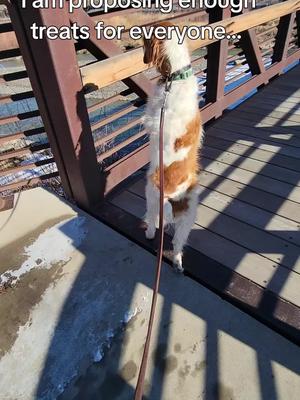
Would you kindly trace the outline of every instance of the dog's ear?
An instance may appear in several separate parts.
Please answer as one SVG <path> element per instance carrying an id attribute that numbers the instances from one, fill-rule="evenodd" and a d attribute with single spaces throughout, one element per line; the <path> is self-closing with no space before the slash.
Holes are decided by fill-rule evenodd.
<path id="1" fill-rule="evenodd" d="M 169 60 L 165 54 L 163 44 L 163 40 L 159 40 L 154 35 L 149 39 L 143 38 L 144 42 L 144 54 L 143 63 L 150 65 L 155 66 L 158 72 L 165 76 L 169 74 L 171 69 Z"/>

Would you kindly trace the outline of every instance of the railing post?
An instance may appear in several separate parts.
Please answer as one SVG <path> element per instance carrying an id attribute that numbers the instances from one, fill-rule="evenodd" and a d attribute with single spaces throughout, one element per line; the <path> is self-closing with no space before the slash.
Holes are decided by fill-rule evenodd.
<path id="1" fill-rule="evenodd" d="M 264 72 L 265 70 L 264 64 L 258 44 L 256 36 L 255 30 L 252 29 L 247 31 L 241 32 L 241 38 L 239 42 L 244 54 L 252 75 L 258 75 Z"/>
<path id="2" fill-rule="evenodd" d="M 104 182 L 97 161 L 87 109 L 82 88 L 82 84 L 73 41 L 69 40 L 56 40 L 42 39 L 34 40 L 31 34 L 30 27 L 34 22 L 39 26 L 49 26 L 53 25 L 57 27 L 69 25 L 69 16 L 64 10 L 51 8 L 45 9 L 34 9 L 28 1 L 27 9 L 21 9 L 21 0 L 11 0 L 8 4 L 8 8 L 24 61 L 39 108 L 42 119 L 67 197 L 74 199 L 78 205 L 87 210 L 99 201 L 104 192 Z"/>
<path id="3" fill-rule="evenodd" d="M 205 95 L 206 104 L 213 103 L 218 104 L 218 100 L 224 97 L 224 93 L 226 69 L 227 62 L 228 48 L 228 39 L 224 39 L 208 46 L 207 51 L 207 66 L 206 89 L 206 97 Z M 217 6 L 209 10 L 209 24 L 214 23 L 230 17 L 231 16 L 231 12 L 229 8 L 222 9 Z M 215 117 L 217 118 L 222 114 L 223 110 L 221 109 L 217 111 Z"/>
<path id="4" fill-rule="evenodd" d="M 299 48 L 300 46 L 300 11 L 296 12 L 296 21 L 297 37 L 297 44 Z"/>
<path id="5" fill-rule="evenodd" d="M 257 75 L 265 73 L 265 68 L 261 52 L 259 46 L 256 34 L 255 28 L 251 28 L 240 33 L 241 38 L 240 39 L 239 44 L 245 56 L 247 62 L 252 75 Z M 251 12 L 248 8 L 244 8 L 243 13 Z M 268 83 L 267 79 L 264 84 Z"/>
<path id="6" fill-rule="evenodd" d="M 284 16 L 280 18 L 278 26 L 278 32 L 277 32 L 273 55 L 272 59 L 273 63 L 275 62 L 279 62 L 287 58 L 288 51 L 288 47 L 290 42 L 291 34 L 293 26 L 293 23 L 295 19 L 295 13 L 289 14 Z"/>
<path id="7" fill-rule="evenodd" d="M 88 26 L 90 31 L 90 36 L 88 40 L 84 40 L 84 44 L 86 49 L 93 55 L 100 60 L 120 54 L 122 54 L 122 51 L 119 46 L 112 41 L 104 38 L 98 39 L 96 36 L 96 32 L 94 28 L 95 23 L 87 13 L 81 8 L 75 10 L 70 15 L 70 19 L 72 23 L 76 22 L 80 26 Z M 142 73 L 141 73 L 127 79 L 123 82 L 140 97 L 145 100 L 153 91 L 154 84 Z"/>

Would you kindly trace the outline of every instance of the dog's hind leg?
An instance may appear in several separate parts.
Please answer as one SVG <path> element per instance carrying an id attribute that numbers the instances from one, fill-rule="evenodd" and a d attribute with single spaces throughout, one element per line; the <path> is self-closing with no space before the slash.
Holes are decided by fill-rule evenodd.
<path id="1" fill-rule="evenodd" d="M 195 221 L 196 217 L 198 202 L 198 191 L 195 187 L 188 195 L 187 199 L 186 209 L 180 211 L 177 215 L 175 213 L 174 223 L 175 221 L 175 232 L 172 243 L 173 243 L 173 261 L 174 267 L 180 271 L 183 271 L 182 262 L 183 248 L 187 241 L 190 232 Z"/>
<path id="2" fill-rule="evenodd" d="M 146 230 L 145 235 L 147 239 L 152 239 L 155 237 L 156 227 L 158 217 L 159 213 L 159 193 L 158 189 L 154 186 L 152 182 L 148 181 L 146 185 L 145 193 L 146 195 L 146 206 L 147 208 L 145 217 L 145 221 L 147 225 L 147 229 Z"/>

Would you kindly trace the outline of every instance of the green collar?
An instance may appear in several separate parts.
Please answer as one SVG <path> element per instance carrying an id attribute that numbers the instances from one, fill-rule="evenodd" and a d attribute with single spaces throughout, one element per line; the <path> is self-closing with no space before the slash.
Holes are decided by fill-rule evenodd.
<path id="1" fill-rule="evenodd" d="M 188 78 L 193 75 L 193 72 L 191 64 L 189 64 L 181 69 L 172 73 L 168 79 L 169 81 L 184 80 Z"/>

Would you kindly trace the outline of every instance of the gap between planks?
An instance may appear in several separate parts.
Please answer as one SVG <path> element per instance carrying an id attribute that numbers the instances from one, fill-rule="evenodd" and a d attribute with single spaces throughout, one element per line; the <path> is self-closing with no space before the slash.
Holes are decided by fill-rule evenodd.
<path id="1" fill-rule="evenodd" d="M 298 174 L 300 171 L 300 160 L 298 164 L 294 162 L 291 167 L 291 159 L 290 157 L 274 153 L 266 150 L 262 150 L 255 147 L 229 141 L 227 138 L 218 138 L 212 134 L 208 134 L 205 139 L 205 144 L 204 148 L 207 146 L 220 150 L 245 157 L 255 161 L 263 162 L 263 163 L 280 167 L 288 171 L 291 171 Z"/>
<path id="2" fill-rule="evenodd" d="M 196 250 L 217 261 L 263 287 L 275 293 L 286 300 L 296 305 L 300 305 L 300 296 L 299 291 L 300 275 L 256 253 L 251 252 L 246 248 L 237 244 L 232 241 L 197 224 L 195 224 L 189 239 L 188 244 Z M 145 211 L 145 200 L 141 197 L 128 191 L 123 191 L 111 200 L 111 203 L 119 207 L 141 219 Z M 283 286 L 278 293 L 278 282 L 286 282 Z M 273 279 L 276 272 L 276 280 Z"/>
<path id="3" fill-rule="evenodd" d="M 268 140 L 263 140 L 258 137 L 253 137 L 249 135 L 245 134 L 238 134 L 234 132 L 239 128 L 237 126 L 231 130 L 217 127 L 215 125 L 208 130 L 207 135 L 212 135 L 219 138 L 224 139 L 226 136 L 226 140 L 231 141 L 235 143 L 245 145 L 249 147 L 254 147 L 263 150 L 271 152 L 275 154 L 283 155 L 291 158 L 291 161 L 299 162 L 300 158 L 300 150 L 291 146 L 288 146 L 284 144 L 279 144 L 275 142 Z"/>
<path id="4" fill-rule="evenodd" d="M 240 154 L 236 154 L 225 150 L 221 150 L 210 145 L 206 145 L 202 150 L 202 156 L 206 157 L 212 160 L 220 161 L 226 164 L 230 165 L 252 172 L 254 172 L 258 175 L 269 177 L 278 181 L 279 182 L 286 183 L 290 184 L 294 186 L 300 186 L 299 181 L 299 173 L 294 171 L 288 170 L 284 168 L 270 164 L 271 163 L 255 160 L 254 160 L 246 155 Z"/>

